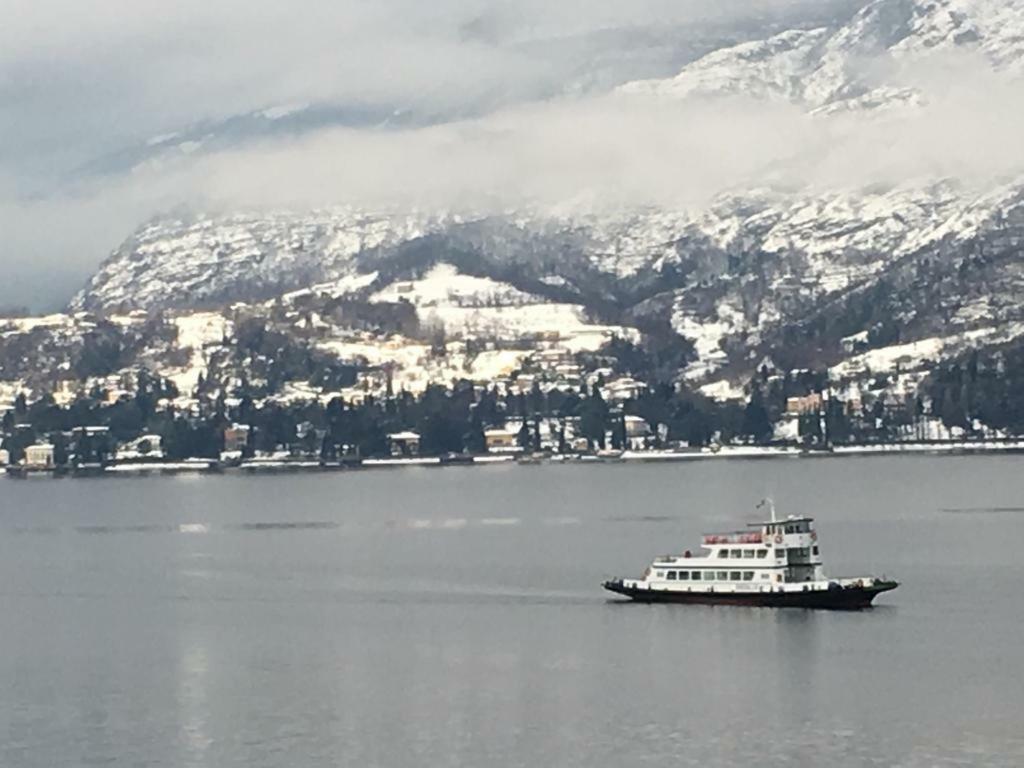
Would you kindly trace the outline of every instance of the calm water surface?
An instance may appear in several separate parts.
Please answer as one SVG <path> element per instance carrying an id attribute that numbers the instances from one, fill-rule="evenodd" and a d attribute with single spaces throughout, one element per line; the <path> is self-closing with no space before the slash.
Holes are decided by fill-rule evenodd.
<path id="1" fill-rule="evenodd" d="M 294 476 L 0 481 L 0 766 L 613 766 L 640 765 L 1021 766 L 1024 752 L 1024 457 L 892 458 L 682 464 L 411 469 Z M 757 517 L 752 506 L 768 493 L 786 513 L 816 515 L 827 567 L 833 575 L 888 574 L 905 582 L 869 612 L 843 613 L 723 607 L 633 605 L 606 599 L 598 585 L 607 576 L 640 574 L 653 555 L 693 548 L 701 531 L 731 528 Z"/>

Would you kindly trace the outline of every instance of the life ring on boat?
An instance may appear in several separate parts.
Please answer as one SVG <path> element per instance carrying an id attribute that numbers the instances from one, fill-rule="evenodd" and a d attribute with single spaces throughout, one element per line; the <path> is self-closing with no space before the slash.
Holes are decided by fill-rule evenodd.
<path id="1" fill-rule="evenodd" d="M 816 541 L 817 539 L 817 535 L 816 531 L 811 531 L 810 536 L 810 537 L 812 541 Z"/>
<path id="2" fill-rule="evenodd" d="M 777 533 L 775 536 L 774 541 L 777 543 L 782 543 L 783 539 L 783 535 L 781 533 Z"/>

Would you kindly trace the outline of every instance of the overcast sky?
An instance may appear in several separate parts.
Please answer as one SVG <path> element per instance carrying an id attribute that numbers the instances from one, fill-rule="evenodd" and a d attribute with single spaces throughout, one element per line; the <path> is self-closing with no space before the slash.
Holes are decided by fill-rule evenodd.
<path id="1" fill-rule="evenodd" d="M 906 129 L 893 139 L 884 121 L 869 130 L 838 120 L 825 132 L 805 129 L 806 118 L 788 105 L 721 103 L 710 114 L 685 105 L 643 103 L 608 94 L 615 85 L 633 79 L 670 76 L 695 56 L 723 42 L 760 38 L 783 27 L 818 25 L 850 14 L 859 0 L 307 0 L 301 4 L 254 0 L 55 0 L 6 0 L 0 32 L 0 256 L 0 304 L 27 304 L 37 310 L 61 305 L 111 250 L 151 215 L 177 207 L 300 206 L 345 202 L 467 205 L 497 194 L 499 204 L 531 199 L 554 201 L 595 194 L 607 203 L 696 204 L 722 186 L 819 148 L 813 173 L 866 175 L 860 155 L 877 158 L 879 143 L 887 144 L 890 165 L 911 147 Z M 252 135 L 232 117 L 270 108 L 273 116 L 306 104 L 369 109 L 373 115 L 400 110 L 411 122 L 391 127 L 298 122 L 284 134 Z M 206 136 L 215 132 L 220 141 L 170 163 L 146 143 L 167 134 Z M 945 124 L 913 140 L 938 147 L 981 128 L 963 117 L 961 100 L 943 114 Z M 844 157 L 824 151 L 838 138 L 864 150 Z M 1014 132 L 1020 124 L 1003 120 L 998 127 Z"/>

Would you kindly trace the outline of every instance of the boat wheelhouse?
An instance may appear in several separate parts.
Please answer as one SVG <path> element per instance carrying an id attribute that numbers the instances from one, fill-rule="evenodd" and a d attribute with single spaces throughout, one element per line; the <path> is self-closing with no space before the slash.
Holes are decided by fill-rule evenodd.
<path id="1" fill-rule="evenodd" d="M 897 588 L 897 582 L 868 576 L 830 580 L 824 573 L 818 536 L 811 517 L 790 517 L 777 521 L 773 506 L 771 520 L 753 524 L 745 531 L 704 535 L 702 544 L 703 554 L 695 555 L 690 552 L 656 558 L 641 579 L 617 579 L 604 583 L 606 589 L 642 602 L 678 602 L 857 609 L 869 606 L 876 595 Z"/>

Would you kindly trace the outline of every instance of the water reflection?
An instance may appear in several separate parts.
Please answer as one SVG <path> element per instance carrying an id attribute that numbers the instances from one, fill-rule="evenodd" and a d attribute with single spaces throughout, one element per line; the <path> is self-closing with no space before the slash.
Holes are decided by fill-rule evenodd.
<path id="1" fill-rule="evenodd" d="M 177 708 L 181 746 L 184 753 L 178 764 L 200 766 L 213 765 L 207 762 L 207 753 L 213 743 L 213 739 L 207 728 L 211 717 L 209 698 L 209 669 L 210 663 L 207 650 L 199 636 L 182 637 L 184 643 L 178 660 L 177 679 Z"/>

